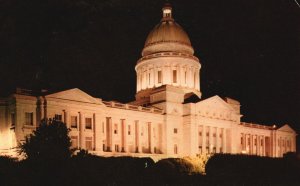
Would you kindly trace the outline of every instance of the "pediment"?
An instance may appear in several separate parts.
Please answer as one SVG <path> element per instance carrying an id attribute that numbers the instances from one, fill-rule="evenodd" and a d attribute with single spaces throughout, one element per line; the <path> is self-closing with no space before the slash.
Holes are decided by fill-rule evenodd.
<path id="1" fill-rule="evenodd" d="M 276 130 L 286 132 L 291 132 L 296 133 L 295 130 L 294 130 L 287 124 L 284 125 Z"/>
<path id="2" fill-rule="evenodd" d="M 89 103 L 94 103 L 101 104 L 101 100 L 93 97 L 88 94 L 77 88 L 73 88 L 75 89 L 71 89 L 55 93 L 44 96 L 47 98 L 53 98 L 65 100 L 74 101 Z"/>
<path id="3" fill-rule="evenodd" d="M 197 103 L 196 103 L 198 108 L 210 109 L 215 110 L 226 110 L 235 112 L 234 108 L 223 100 L 223 99 L 216 95 L 216 96 L 211 97 Z"/>

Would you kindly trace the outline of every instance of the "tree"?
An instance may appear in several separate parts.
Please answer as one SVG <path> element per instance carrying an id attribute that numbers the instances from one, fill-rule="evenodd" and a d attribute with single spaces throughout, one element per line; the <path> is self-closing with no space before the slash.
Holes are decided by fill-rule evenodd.
<path id="1" fill-rule="evenodd" d="M 70 137 L 68 136 L 69 130 L 63 122 L 59 121 L 49 119 L 51 120 L 43 120 L 40 125 L 33 133 L 26 137 L 24 143 L 19 145 L 19 150 L 20 154 L 24 153 L 28 160 L 62 160 L 70 158 L 72 154 Z"/>

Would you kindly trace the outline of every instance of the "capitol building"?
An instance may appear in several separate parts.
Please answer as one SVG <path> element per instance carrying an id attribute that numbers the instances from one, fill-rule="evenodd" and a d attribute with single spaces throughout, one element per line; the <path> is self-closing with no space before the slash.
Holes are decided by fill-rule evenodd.
<path id="1" fill-rule="evenodd" d="M 72 141 L 72 148 L 85 149 L 94 154 L 102 156 L 126 156 L 160 158 L 194 156 L 201 154 L 222 153 L 255 155 L 273 157 L 282 157 L 286 152 L 296 152 L 296 132 L 287 124 L 280 126 L 268 126 L 259 124 L 242 122 L 242 115 L 240 111 L 240 102 L 230 98 L 222 98 L 217 95 L 206 99 L 201 99 L 201 89 L 200 82 L 201 62 L 194 54 L 194 50 L 187 34 L 180 25 L 176 23 L 172 15 L 172 7 L 167 4 L 162 8 L 162 18 L 149 34 L 146 40 L 140 58 L 135 65 L 136 77 L 136 99 L 128 103 L 123 103 L 112 101 L 105 101 L 100 98 L 93 97 L 77 88 L 54 93 L 46 93 L 37 96 L 26 90 L 19 89 L 9 97 L 0 98 L 0 155 L 15 154 L 18 144 L 24 142 L 26 136 L 37 128 L 43 118 L 54 118 L 65 123 L 70 130 L 69 134 Z"/>

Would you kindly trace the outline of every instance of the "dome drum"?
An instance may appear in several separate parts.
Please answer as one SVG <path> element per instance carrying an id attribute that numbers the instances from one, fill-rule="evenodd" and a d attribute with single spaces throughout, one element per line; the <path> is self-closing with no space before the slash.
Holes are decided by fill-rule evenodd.
<path id="1" fill-rule="evenodd" d="M 189 58 L 171 57 L 165 57 L 161 58 L 154 58 L 142 61 L 136 66 L 137 80 L 137 92 L 144 90 L 149 89 L 155 88 L 164 85 L 170 85 L 174 86 L 189 89 L 185 91 L 189 91 L 193 88 L 196 92 L 200 92 L 200 80 L 199 75 L 201 66 L 199 62 Z"/>

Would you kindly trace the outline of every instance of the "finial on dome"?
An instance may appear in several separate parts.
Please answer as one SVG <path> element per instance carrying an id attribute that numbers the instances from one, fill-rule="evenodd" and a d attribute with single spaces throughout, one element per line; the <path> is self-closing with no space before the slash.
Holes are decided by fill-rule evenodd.
<path id="1" fill-rule="evenodd" d="M 163 20 L 173 20 L 172 17 L 172 7 L 170 3 L 166 2 L 163 8 L 162 7 L 163 16 Z"/>

